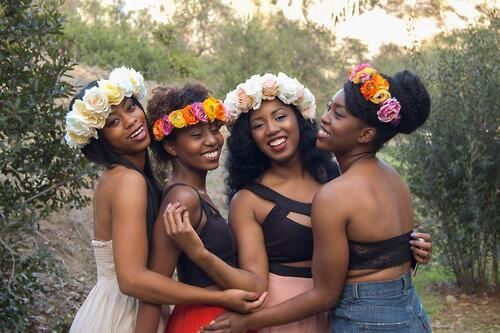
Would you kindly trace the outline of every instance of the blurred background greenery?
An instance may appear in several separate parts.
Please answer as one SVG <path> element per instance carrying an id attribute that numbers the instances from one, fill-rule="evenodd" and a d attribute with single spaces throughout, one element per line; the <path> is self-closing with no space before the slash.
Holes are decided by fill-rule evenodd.
<path id="1" fill-rule="evenodd" d="M 89 242 L 91 232 L 68 228 L 67 221 L 76 210 L 88 208 L 90 190 L 98 170 L 63 143 L 63 122 L 69 97 L 89 81 L 103 75 L 81 79 L 77 68 L 91 68 L 90 72 L 102 74 L 120 65 L 133 67 L 142 73 L 151 86 L 181 83 L 192 80 L 202 81 L 221 99 L 237 84 L 256 73 L 282 71 L 299 79 L 316 95 L 319 112 L 344 81 L 347 69 L 362 61 L 368 61 L 387 75 L 404 68 L 418 72 L 432 94 L 432 114 L 425 126 L 415 134 L 395 139 L 382 151 L 382 156 L 397 167 L 409 183 L 414 196 L 418 228 L 432 233 L 434 241 L 433 263 L 419 272 L 416 282 L 435 325 L 435 331 L 499 331 L 500 325 L 494 314 L 500 307 L 497 300 L 490 321 L 473 320 L 469 328 L 458 328 L 442 320 L 453 301 L 447 293 L 460 295 L 459 304 L 471 304 L 478 294 L 482 302 L 498 294 L 500 222 L 498 218 L 500 137 L 499 65 L 499 11 L 495 0 L 477 7 L 481 17 L 462 30 L 448 29 L 422 42 L 383 45 L 374 54 L 362 40 L 346 37 L 338 38 L 335 31 L 307 20 L 299 22 L 286 18 L 282 12 L 261 10 L 246 18 L 238 15 L 234 8 L 219 0 L 175 0 L 175 11 L 168 23 L 155 21 L 147 10 L 125 11 L 123 0 L 104 5 L 97 0 L 39 1 L 22 0 L 16 1 L 2 0 L 0 4 L 0 164 L 1 171 L 0 232 L 0 332 L 67 332 L 75 311 L 87 293 L 80 286 L 90 287 L 92 279 L 71 276 L 71 258 L 82 254 L 67 250 L 75 244 L 53 246 L 53 242 Z M 400 1 L 353 1 L 359 13 L 383 9 L 398 17 L 442 19 L 449 3 L 444 0 Z M 210 184 L 223 206 L 222 170 Z M 315 1 L 301 1 L 304 10 Z M 86 219 L 91 226 L 91 217 L 78 215 L 77 220 Z M 93 266 L 79 266 L 83 270 L 94 270 Z M 377 27 L 366 27 L 378 34 Z M 69 253 L 60 255 L 61 248 Z"/>

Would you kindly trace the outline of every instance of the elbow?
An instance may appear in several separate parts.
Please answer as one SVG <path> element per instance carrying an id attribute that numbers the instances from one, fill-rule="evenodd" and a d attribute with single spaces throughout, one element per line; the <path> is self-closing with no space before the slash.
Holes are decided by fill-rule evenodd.
<path id="1" fill-rule="evenodd" d="M 267 279 L 263 279 L 257 276 L 255 276 L 255 278 L 252 292 L 255 292 L 259 294 L 260 295 L 268 290 L 268 281 Z"/>
<path id="2" fill-rule="evenodd" d="M 118 283 L 121 294 L 122 293 L 126 295 L 138 298 L 137 291 L 141 289 L 139 286 L 139 280 L 136 275 L 132 274 L 129 275 L 125 277 L 118 277 Z"/>
<path id="3" fill-rule="evenodd" d="M 333 308 L 336 304 L 338 300 L 338 296 L 334 294 L 330 293 L 332 292 L 328 290 L 319 290 L 315 293 L 316 303 L 315 301 L 317 313 L 318 312 L 324 312 L 329 310 Z"/>

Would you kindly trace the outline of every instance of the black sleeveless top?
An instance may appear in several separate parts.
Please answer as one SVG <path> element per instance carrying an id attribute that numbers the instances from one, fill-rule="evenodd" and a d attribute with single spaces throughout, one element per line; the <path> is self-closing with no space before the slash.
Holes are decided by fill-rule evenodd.
<path id="1" fill-rule="evenodd" d="M 404 263 L 412 260 L 413 256 L 411 251 L 409 242 L 412 231 L 395 237 L 381 241 L 367 243 L 355 242 L 349 240 L 349 269 L 381 269 L 398 266 Z"/>
<path id="2" fill-rule="evenodd" d="M 262 225 L 266 250 L 269 262 L 269 271 L 275 274 L 284 276 L 307 277 L 312 277 L 311 271 L 311 267 L 299 267 L 284 265 L 282 263 L 289 263 L 312 260 L 313 250 L 313 237 L 311 227 L 306 226 L 294 221 L 287 216 L 291 212 L 293 212 L 307 216 L 311 216 L 311 203 L 303 203 L 290 199 L 267 187 L 261 184 L 255 183 L 251 183 L 242 188 L 250 191 L 265 200 L 276 203 L 266 217 Z"/>
<path id="3" fill-rule="evenodd" d="M 180 185 L 188 186 L 194 189 L 197 193 L 199 197 L 202 211 L 206 214 L 206 222 L 202 229 L 197 231 L 206 249 L 231 266 L 236 267 L 237 262 L 236 253 L 236 245 L 234 236 L 227 222 L 214 207 L 204 200 L 195 188 L 186 184 L 177 183 L 170 186 L 165 190 L 165 195 L 174 187 Z M 179 281 L 191 285 L 201 287 L 208 287 L 216 284 L 202 269 L 189 259 L 189 257 L 182 252 L 178 259 L 177 268 Z M 201 221 L 201 217 L 200 219 L 198 226 Z"/>

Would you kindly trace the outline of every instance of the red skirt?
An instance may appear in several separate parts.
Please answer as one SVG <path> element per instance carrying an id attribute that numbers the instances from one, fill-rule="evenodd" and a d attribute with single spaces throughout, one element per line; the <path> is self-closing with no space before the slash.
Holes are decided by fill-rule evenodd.
<path id="1" fill-rule="evenodd" d="M 169 318 L 167 325 L 165 329 L 165 333 L 197 333 L 201 327 L 207 325 L 226 310 L 222 307 L 207 305 L 197 305 L 189 304 L 187 305 L 176 305 Z M 257 333 L 254 330 L 253 333 Z"/>

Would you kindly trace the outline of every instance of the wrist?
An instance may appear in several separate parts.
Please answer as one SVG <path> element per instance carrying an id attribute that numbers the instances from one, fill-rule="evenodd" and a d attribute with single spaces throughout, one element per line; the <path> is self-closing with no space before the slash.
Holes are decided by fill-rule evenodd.
<path id="1" fill-rule="evenodd" d="M 208 259 L 210 255 L 210 252 L 205 248 L 204 247 L 200 247 L 200 248 L 195 249 L 186 253 L 190 259 L 194 262 L 199 265 Z"/>

